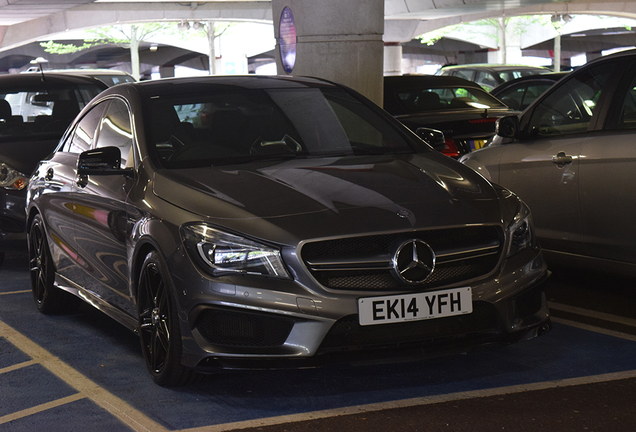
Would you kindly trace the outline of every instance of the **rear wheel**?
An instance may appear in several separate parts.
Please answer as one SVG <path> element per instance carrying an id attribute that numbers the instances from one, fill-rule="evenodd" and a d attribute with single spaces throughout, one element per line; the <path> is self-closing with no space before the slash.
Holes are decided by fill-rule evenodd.
<path id="1" fill-rule="evenodd" d="M 197 380 L 199 374 L 181 364 L 182 345 L 178 314 L 175 301 L 169 286 L 169 280 L 165 266 L 158 253 L 154 251 L 145 256 L 140 273 L 138 287 L 138 304 L 139 326 L 142 352 L 148 369 L 156 384 L 163 386 L 173 386 L 189 384 Z"/>
<path id="2" fill-rule="evenodd" d="M 47 241 L 43 222 L 40 215 L 36 215 L 32 221 L 29 233 L 28 240 L 29 264 L 33 296 L 36 306 L 41 313 L 48 314 L 52 314 L 69 312 L 77 308 L 80 302 L 76 297 L 55 287 L 54 283 L 55 273 L 54 263 L 53 263 Z"/>

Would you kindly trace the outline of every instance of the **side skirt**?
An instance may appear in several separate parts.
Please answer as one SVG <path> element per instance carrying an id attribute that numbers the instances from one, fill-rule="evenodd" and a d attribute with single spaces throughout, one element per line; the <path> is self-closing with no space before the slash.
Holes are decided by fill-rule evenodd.
<path id="1" fill-rule="evenodd" d="M 74 295 L 78 297 L 88 304 L 110 317 L 135 333 L 138 333 L 138 322 L 136 318 L 131 316 L 125 312 L 109 304 L 94 293 L 78 285 L 61 275 L 56 273 L 54 285 L 58 288 Z"/>

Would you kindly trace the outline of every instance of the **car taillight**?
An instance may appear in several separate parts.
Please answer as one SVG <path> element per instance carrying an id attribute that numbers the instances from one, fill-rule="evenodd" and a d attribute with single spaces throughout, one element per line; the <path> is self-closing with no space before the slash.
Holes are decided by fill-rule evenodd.
<path id="1" fill-rule="evenodd" d="M 452 157 L 457 158 L 461 155 L 460 154 L 459 150 L 454 140 L 448 138 L 446 139 L 445 140 L 445 146 L 443 150 L 441 152 L 445 155 Z"/>

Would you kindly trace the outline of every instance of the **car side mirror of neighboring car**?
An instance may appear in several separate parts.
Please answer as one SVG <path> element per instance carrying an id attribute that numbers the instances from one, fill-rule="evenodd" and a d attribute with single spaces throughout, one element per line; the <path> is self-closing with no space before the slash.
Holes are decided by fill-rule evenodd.
<path id="1" fill-rule="evenodd" d="M 121 153 L 119 147 L 105 147 L 94 149 L 83 152 L 79 155 L 78 166 L 77 172 L 79 176 L 86 175 L 117 175 L 132 176 L 133 169 L 121 169 Z"/>
<path id="2" fill-rule="evenodd" d="M 516 116 L 506 116 L 498 119 L 496 122 L 495 130 L 496 134 L 504 138 L 517 139 L 519 131 L 519 118 Z"/>
<path id="3" fill-rule="evenodd" d="M 442 131 L 424 127 L 416 128 L 416 134 L 420 138 L 425 142 L 436 150 L 440 151 L 446 148 L 445 137 Z"/>

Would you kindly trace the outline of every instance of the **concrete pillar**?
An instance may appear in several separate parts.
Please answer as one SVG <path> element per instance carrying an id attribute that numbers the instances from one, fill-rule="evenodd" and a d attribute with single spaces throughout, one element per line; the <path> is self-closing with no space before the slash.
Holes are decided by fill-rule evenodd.
<path id="1" fill-rule="evenodd" d="M 557 34 L 554 40 L 554 51 L 553 68 L 555 72 L 560 72 L 561 70 L 561 33 Z"/>
<path id="2" fill-rule="evenodd" d="M 384 48 L 384 66 L 383 68 L 385 76 L 402 75 L 402 52 L 403 54 L 402 46 L 398 43 L 385 43 Z"/>
<path id="3" fill-rule="evenodd" d="M 384 0 L 360 0 L 356 1 L 330 0 L 272 0 L 275 35 L 277 41 L 276 54 L 278 74 L 315 76 L 344 84 L 358 91 L 378 104 L 382 106 L 383 92 L 383 54 L 384 44 L 382 39 L 384 24 Z M 285 7 L 289 7 L 293 15 L 293 21 L 296 33 L 296 50 L 295 63 L 291 72 L 286 72 L 281 61 L 280 49 L 281 45 L 280 28 L 281 15 Z"/>

